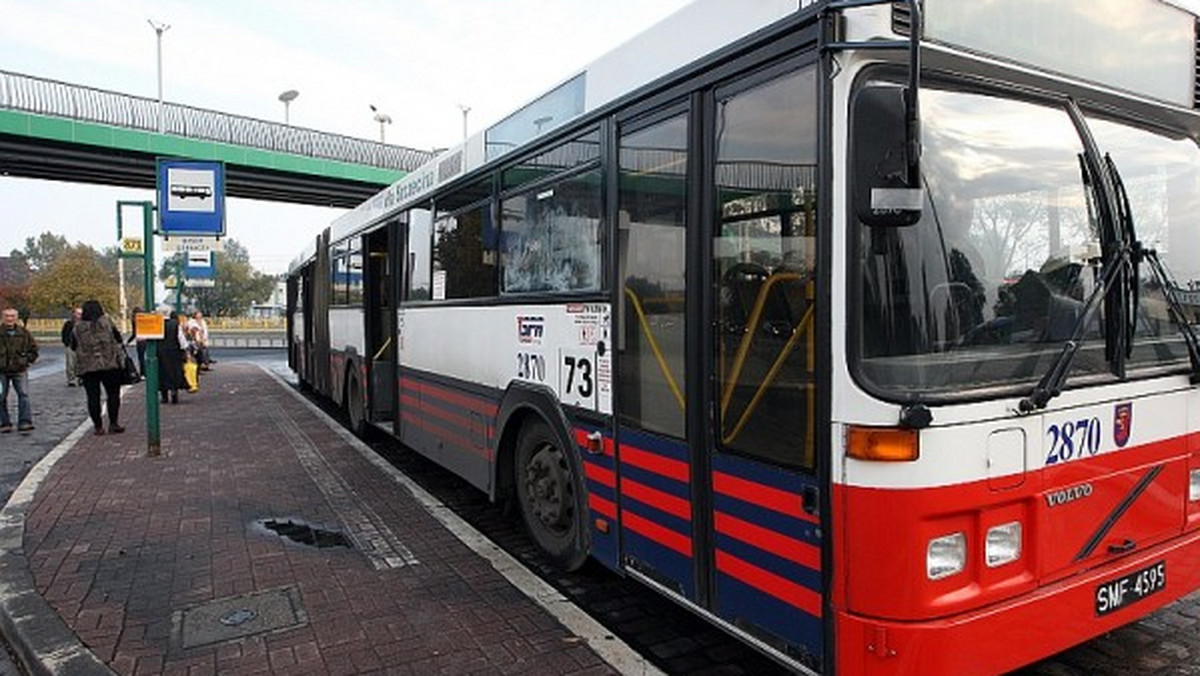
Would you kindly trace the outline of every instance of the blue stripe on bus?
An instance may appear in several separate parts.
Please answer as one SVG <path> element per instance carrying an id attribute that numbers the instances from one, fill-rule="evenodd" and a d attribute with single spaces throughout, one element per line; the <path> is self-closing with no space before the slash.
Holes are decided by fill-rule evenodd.
<path id="1" fill-rule="evenodd" d="M 643 433 L 623 427 L 620 431 L 620 443 L 624 445 L 631 445 L 648 452 L 686 463 L 690 463 L 690 455 L 688 447 L 685 443 L 677 441 L 665 439 L 659 436 Z"/>
<path id="2" fill-rule="evenodd" d="M 755 525 L 802 541 L 818 547 L 823 544 L 819 536 L 819 526 L 755 505 L 730 497 L 718 494 L 714 498 L 714 510 L 725 513 Z"/>
<path id="3" fill-rule="evenodd" d="M 620 471 L 622 479 L 629 479 L 671 495 L 691 502 L 690 486 L 663 476 L 631 465 L 623 464 Z"/>
<path id="4" fill-rule="evenodd" d="M 791 561 L 727 535 L 718 533 L 716 537 L 716 547 L 747 562 L 821 594 L 822 577 L 820 572 L 799 563 Z"/>

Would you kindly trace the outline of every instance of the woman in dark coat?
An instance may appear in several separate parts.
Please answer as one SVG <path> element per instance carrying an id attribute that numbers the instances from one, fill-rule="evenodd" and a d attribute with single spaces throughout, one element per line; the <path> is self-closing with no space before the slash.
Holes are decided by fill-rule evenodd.
<path id="1" fill-rule="evenodd" d="M 159 342 L 158 350 L 159 368 L 159 390 L 162 403 L 168 403 L 168 397 L 171 404 L 178 404 L 178 390 L 186 387 L 183 371 L 184 351 L 186 343 L 179 321 L 170 310 L 165 309 L 166 318 L 164 324 L 164 339 Z"/>
<path id="2" fill-rule="evenodd" d="M 87 396 L 87 409 L 97 435 L 106 433 L 101 416 L 100 389 L 104 388 L 109 423 L 108 433 L 122 433 L 125 429 L 119 424 L 120 390 L 124 374 L 124 358 L 123 341 L 119 332 L 98 301 L 90 299 L 82 305 L 82 319 L 73 326 L 72 347 L 77 353 L 77 372 L 82 380 Z"/>

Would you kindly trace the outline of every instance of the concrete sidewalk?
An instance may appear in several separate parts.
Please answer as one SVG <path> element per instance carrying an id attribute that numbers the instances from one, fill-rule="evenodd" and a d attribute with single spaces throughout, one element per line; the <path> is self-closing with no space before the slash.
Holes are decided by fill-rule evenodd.
<path id="1" fill-rule="evenodd" d="M 204 376 L 200 393 L 162 407 L 162 458 L 146 458 L 143 386 L 128 391 L 121 414 L 126 434 L 94 436 L 86 421 L 33 469 L 0 516 L 0 627 L 32 673 L 209 674 L 281 673 L 558 674 L 656 673 L 652 667 L 452 514 L 275 377 L 254 366 L 223 363 Z"/>

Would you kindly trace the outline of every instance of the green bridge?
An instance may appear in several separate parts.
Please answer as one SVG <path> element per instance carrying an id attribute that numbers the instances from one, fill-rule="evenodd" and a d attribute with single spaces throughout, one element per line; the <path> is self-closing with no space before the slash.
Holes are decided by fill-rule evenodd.
<path id="1" fill-rule="evenodd" d="M 226 170 L 226 192 L 228 196 L 348 208 L 353 207 L 430 159 L 431 152 L 192 107 L 14 73 L 0 71 L 0 175 L 154 189 L 156 160 L 163 157 L 224 162 Z"/>

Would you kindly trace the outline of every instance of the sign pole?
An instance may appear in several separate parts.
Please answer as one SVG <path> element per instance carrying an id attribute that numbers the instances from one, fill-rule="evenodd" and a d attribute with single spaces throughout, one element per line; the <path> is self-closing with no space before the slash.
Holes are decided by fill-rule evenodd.
<path id="1" fill-rule="evenodd" d="M 147 340 L 145 364 L 148 457 L 159 457 L 161 453 L 160 416 L 158 393 L 160 378 L 158 366 L 157 348 L 159 340 Z M 154 295 L 154 223 L 153 212 L 155 208 L 153 202 L 143 202 L 144 258 L 144 298 L 148 311 L 154 311 L 155 306 Z"/>

